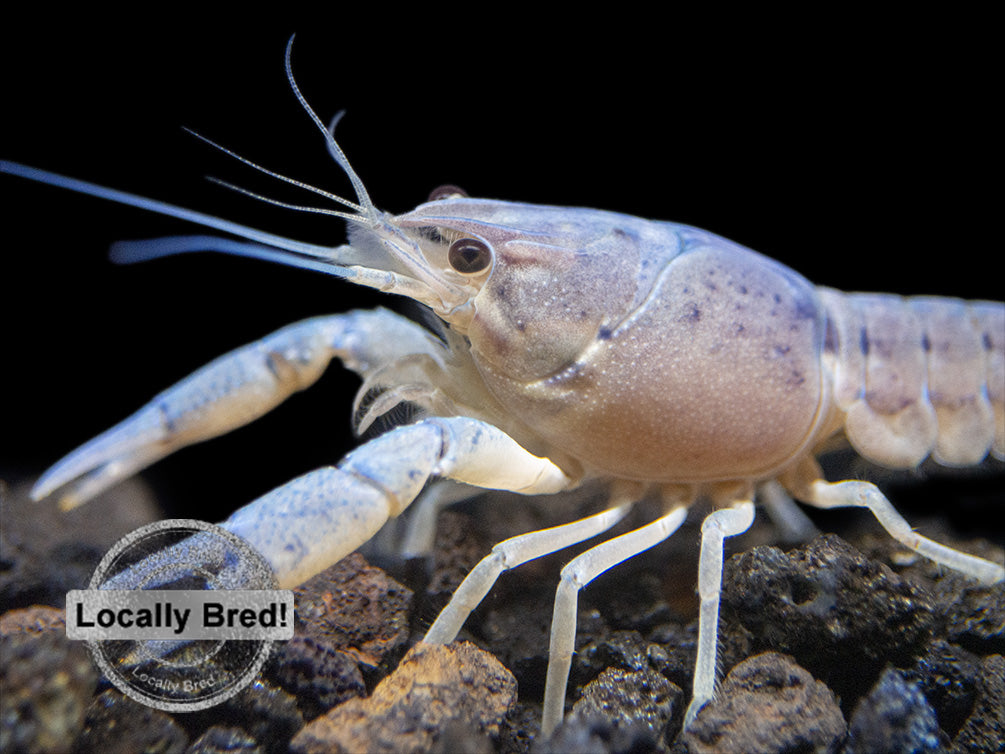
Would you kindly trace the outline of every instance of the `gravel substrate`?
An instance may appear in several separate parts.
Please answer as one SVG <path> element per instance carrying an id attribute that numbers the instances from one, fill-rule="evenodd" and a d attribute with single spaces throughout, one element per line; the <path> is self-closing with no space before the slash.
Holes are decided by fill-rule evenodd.
<path id="1" fill-rule="evenodd" d="M 699 516 L 693 516 L 674 538 L 603 576 L 581 593 L 577 641 L 564 722 L 547 741 L 538 732 L 554 586 L 568 553 L 542 559 L 505 575 L 449 648 L 417 643 L 464 573 L 500 538 L 562 520 L 579 500 L 558 500 L 546 511 L 512 495 L 460 506 L 441 514 L 433 558 L 379 568 L 357 553 L 297 589 L 297 638 L 276 646 L 258 681 L 224 704 L 199 713 L 171 715 L 136 704 L 101 679 L 82 644 L 65 639 L 60 596 L 83 585 L 111 540 L 158 514 L 145 487 L 136 481 L 66 517 L 42 505 L 28 504 L 19 488 L 3 496 L 2 573 L 0 750 L 29 752 L 350 752 L 836 752 L 1000 752 L 1005 733 L 1005 584 L 985 589 L 903 551 L 865 517 L 824 520 L 844 535 L 824 534 L 804 544 L 782 547 L 772 543 L 773 531 L 764 521 L 729 545 L 734 554 L 726 561 L 719 637 L 722 677 L 717 695 L 685 733 L 680 730 L 694 664 L 697 601 L 694 595 Z M 920 528 L 929 536 L 1001 562 L 1001 529 L 989 529 L 992 540 L 961 536 L 943 519 L 927 519 Z M 622 527 L 636 525 L 650 513 L 643 509 Z"/>

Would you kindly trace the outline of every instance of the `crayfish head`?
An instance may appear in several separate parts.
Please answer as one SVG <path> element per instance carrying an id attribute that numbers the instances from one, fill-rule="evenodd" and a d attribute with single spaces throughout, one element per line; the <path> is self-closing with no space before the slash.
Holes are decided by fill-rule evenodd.
<path id="1" fill-rule="evenodd" d="M 392 220 L 402 232 L 424 236 L 424 257 L 443 284 L 464 290 L 469 299 L 451 311 L 434 310 L 454 328 L 469 337 L 473 357 L 481 367 L 522 382 L 539 380 L 570 366 L 627 315 L 640 297 L 639 283 L 647 277 L 639 272 L 644 264 L 641 237 L 643 220 L 596 210 L 546 206 L 453 196 L 430 202 Z"/>

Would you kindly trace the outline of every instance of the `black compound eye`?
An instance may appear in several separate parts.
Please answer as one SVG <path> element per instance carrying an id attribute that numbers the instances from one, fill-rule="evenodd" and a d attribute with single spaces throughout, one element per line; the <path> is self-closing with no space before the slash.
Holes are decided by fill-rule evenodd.
<path id="1" fill-rule="evenodd" d="M 492 253 L 489 247 L 483 242 L 474 238 L 462 238 L 452 243 L 448 252 L 448 261 L 455 271 L 462 274 L 474 274 L 484 271 L 490 264 L 492 260 Z"/>
<path id="2" fill-rule="evenodd" d="M 455 185 L 449 184 L 445 184 L 434 189 L 429 195 L 427 201 L 429 202 L 458 197 L 467 197 L 468 195 L 463 189 Z"/>

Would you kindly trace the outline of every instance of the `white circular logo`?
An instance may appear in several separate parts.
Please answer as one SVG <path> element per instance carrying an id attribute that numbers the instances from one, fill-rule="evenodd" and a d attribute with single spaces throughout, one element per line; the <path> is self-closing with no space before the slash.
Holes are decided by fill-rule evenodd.
<path id="1" fill-rule="evenodd" d="M 293 595 L 291 590 L 278 590 L 275 575 L 264 558 L 240 537 L 218 526 L 191 519 L 171 519 L 139 528 L 119 541 L 102 559 L 87 590 L 74 590 L 67 595 L 67 637 L 85 640 L 106 678 L 135 701 L 166 711 L 185 712 L 207 708 L 230 698 L 255 679 L 268 656 L 274 640 L 293 637 Z"/>

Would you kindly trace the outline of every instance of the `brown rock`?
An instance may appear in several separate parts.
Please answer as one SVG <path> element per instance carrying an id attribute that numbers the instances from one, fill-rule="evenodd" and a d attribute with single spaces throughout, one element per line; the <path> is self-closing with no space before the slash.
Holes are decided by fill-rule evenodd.
<path id="1" fill-rule="evenodd" d="M 10 610 L 0 616 L 0 636 L 22 633 L 33 634 L 40 634 L 52 631 L 65 633 L 65 611 L 58 608 L 42 605 L 37 605 L 32 607 Z"/>
<path id="2" fill-rule="evenodd" d="M 350 700 L 310 723 L 293 738 L 290 750 L 303 754 L 320 754 L 324 752 L 363 752 L 367 754 L 417 752 L 428 752 L 436 746 L 442 731 L 449 730 L 454 741 L 461 737 L 475 739 L 496 736 L 506 715 L 516 698 L 516 679 L 495 658 L 465 641 L 447 646 L 419 644 L 407 654 L 395 672 L 380 683 L 369 698 Z"/>
<path id="3" fill-rule="evenodd" d="M 360 554 L 354 553 L 295 589 L 297 624 L 296 634 L 322 637 L 334 647 L 346 652 L 367 665 L 377 666 L 389 655 L 404 647 L 409 635 L 409 619 L 413 592 L 393 579 L 380 569 L 369 565 Z"/>
<path id="4" fill-rule="evenodd" d="M 49 631 L 36 633 L 21 631 L 0 636 L 0 752 L 69 752 L 84 723 L 87 708 L 98 682 L 98 673 L 84 644 L 68 640 L 62 631 Z"/>

